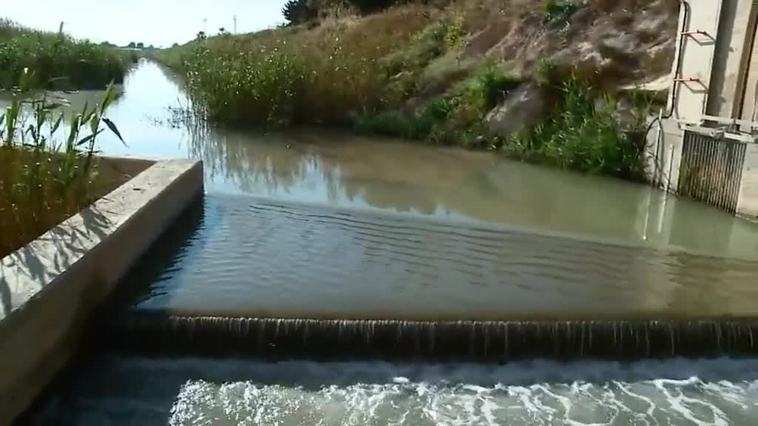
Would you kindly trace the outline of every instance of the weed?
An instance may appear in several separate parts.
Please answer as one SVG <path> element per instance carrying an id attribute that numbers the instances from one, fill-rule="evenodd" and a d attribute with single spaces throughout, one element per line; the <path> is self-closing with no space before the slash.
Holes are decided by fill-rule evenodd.
<path id="1" fill-rule="evenodd" d="M 460 16 L 456 16 L 448 22 L 445 28 L 445 47 L 449 51 L 458 49 L 462 44 L 466 33 L 464 25 L 464 19 Z"/>
<path id="2" fill-rule="evenodd" d="M 535 66 L 534 73 L 534 79 L 537 84 L 544 87 L 552 85 L 556 80 L 556 75 L 557 67 L 555 63 L 551 58 L 543 57 L 538 60 Z"/>

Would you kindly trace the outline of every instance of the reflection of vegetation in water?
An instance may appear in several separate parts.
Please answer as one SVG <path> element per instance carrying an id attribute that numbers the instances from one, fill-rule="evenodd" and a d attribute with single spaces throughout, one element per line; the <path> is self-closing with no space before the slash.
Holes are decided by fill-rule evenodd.
<path id="1" fill-rule="evenodd" d="M 237 131 L 211 128 L 198 119 L 193 126 L 184 129 L 192 157 L 204 159 L 209 185 L 215 179 L 222 184 L 227 181 L 244 192 L 269 195 L 279 199 L 326 202 L 338 206 L 367 206 L 392 211 L 408 211 L 441 216 L 454 215 L 510 225 L 635 241 L 656 246 L 671 245 L 718 254 L 722 251 L 735 250 L 751 253 L 754 243 L 734 241 L 734 235 L 753 235 L 754 231 L 748 225 L 706 207 L 673 198 L 650 187 L 509 161 L 492 155 L 452 148 L 433 148 L 373 137 L 356 136 L 349 133 L 316 128 L 274 132 Z M 695 232 L 704 222 L 717 238 L 703 238 L 703 232 Z"/>
<path id="2" fill-rule="evenodd" d="M 605 233 L 628 235 L 638 232 L 626 222 L 583 221 L 581 216 L 591 217 L 599 211 L 605 211 L 610 216 L 625 216 L 637 211 L 643 195 L 630 188 L 635 197 L 623 197 L 611 206 L 603 198 L 589 203 L 586 199 L 587 183 L 584 177 L 507 161 L 486 154 L 450 148 L 430 148 L 373 137 L 365 137 L 321 129 L 302 129 L 285 132 L 242 132 L 207 127 L 203 121 L 188 118 L 183 121 L 192 156 L 203 159 L 209 176 L 227 180 L 245 192 L 285 195 L 294 191 L 319 192 L 323 187 L 330 201 L 337 203 L 344 201 L 364 203 L 377 208 L 431 214 L 451 212 L 474 218 L 518 224 L 540 223 L 553 224 L 561 228 L 581 227 Z M 566 210 L 575 212 L 577 205 L 582 213 L 566 214 Z M 556 180 L 565 183 L 556 189 Z"/>
<path id="3" fill-rule="evenodd" d="M 186 132 L 191 156 L 203 159 L 206 172 L 211 178 L 220 177 L 235 183 L 237 187 L 247 192 L 257 192 L 264 188 L 268 191 L 286 190 L 302 179 L 309 166 L 308 159 L 303 158 L 301 150 L 282 148 L 292 146 L 292 140 L 273 134 L 260 134 L 261 140 L 267 143 L 246 143 L 249 136 L 242 136 L 235 132 L 214 128 L 185 110 L 175 110 L 173 112 L 173 118 L 166 123 L 170 126 L 181 128 Z"/>

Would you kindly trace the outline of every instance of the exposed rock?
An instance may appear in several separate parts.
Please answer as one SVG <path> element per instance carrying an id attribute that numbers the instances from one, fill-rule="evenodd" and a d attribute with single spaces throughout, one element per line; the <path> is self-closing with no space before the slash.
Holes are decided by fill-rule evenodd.
<path id="1" fill-rule="evenodd" d="M 605 56 L 613 58 L 622 58 L 622 59 L 635 57 L 640 45 L 640 40 L 636 35 L 625 32 L 617 32 L 604 35 L 598 44 L 599 51 Z"/>
<path id="2" fill-rule="evenodd" d="M 547 105 L 545 95 L 541 88 L 533 83 L 526 83 L 511 91 L 504 101 L 487 114 L 485 121 L 490 131 L 501 137 L 508 137 L 528 127 L 537 123 L 545 114 Z"/>
<path id="3" fill-rule="evenodd" d="M 515 14 L 506 16 L 472 36 L 462 55 L 474 58 L 489 57 L 505 62 L 512 73 L 528 78 L 534 71 L 537 63 L 544 58 L 549 58 L 562 69 L 573 68 L 580 77 L 597 78 L 605 87 L 616 87 L 649 81 L 669 73 L 674 52 L 679 4 L 679 0 L 592 0 L 571 16 L 566 25 L 558 29 L 552 28 L 544 23 L 544 16 L 540 13 Z"/>
<path id="4" fill-rule="evenodd" d="M 632 128 L 637 121 L 637 117 L 635 113 L 635 109 L 634 106 L 630 100 L 623 97 L 617 101 L 615 115 L 617 120 L 622 127 L 626 129 Z"/>

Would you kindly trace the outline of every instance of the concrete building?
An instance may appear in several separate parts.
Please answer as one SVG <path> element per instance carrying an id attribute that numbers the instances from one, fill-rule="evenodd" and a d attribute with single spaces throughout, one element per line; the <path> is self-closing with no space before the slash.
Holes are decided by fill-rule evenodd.
<path id="1" fill-rule="evenodd" d="M 756 29 L 758 22 L 758 0 L 681 0 L 677 49 L 673 65 L 668 106 L 648 136 L 647 163 L 650 181 L 661 188 L 697 199 L 741 215 L 758 217 L 758 97 L 758 44 L 756 40 Z"/>

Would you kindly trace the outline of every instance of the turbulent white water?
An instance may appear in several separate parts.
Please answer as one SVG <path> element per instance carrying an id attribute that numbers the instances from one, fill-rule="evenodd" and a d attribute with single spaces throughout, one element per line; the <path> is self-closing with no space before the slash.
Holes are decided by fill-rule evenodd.
<path id="1" fill-rule="evenodd" d="M 602 425 L 758 424 L 758 360 L 697 360 L 646 361 L 631 363 L 595 362 L 562 363 L 545 361 L 519 362 L 501 366 L 457 364 L 320 363 L 296 361 L 275 363 L 247 360 L 164 359 L 107 358 L 88 365 L 87 372 L 52 398 L 39 421 L 69 424 L 274 425 L 501 425 L 537 424 Z"/>

